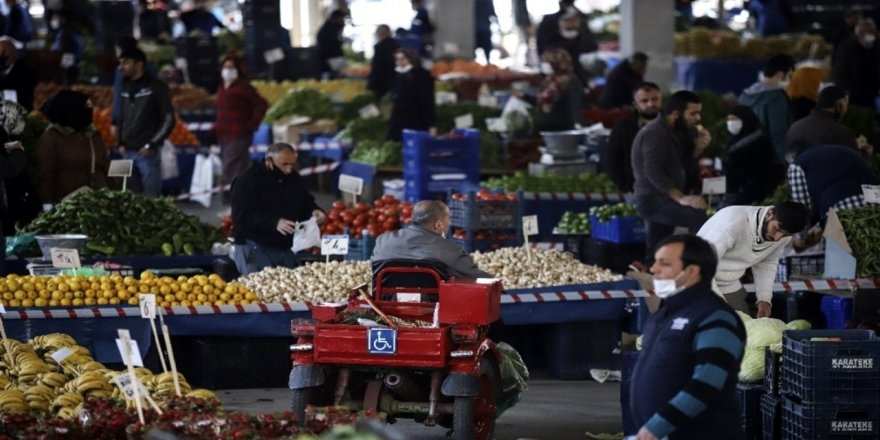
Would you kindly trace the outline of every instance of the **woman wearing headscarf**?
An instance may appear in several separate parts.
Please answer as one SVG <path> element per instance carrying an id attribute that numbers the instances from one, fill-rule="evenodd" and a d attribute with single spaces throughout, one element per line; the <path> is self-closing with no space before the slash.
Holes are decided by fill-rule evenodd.
<path id="1" fill-rule="evenodd" d="M 73 192 L 85 189 L 100 189 L 108 186 L 107 173 L 110 161 L 108 151 L 100 135 L 92 125 L 93 112 L 88 95 L 70 90 L 62 90 L 44 104 L 41 110 L 47 117 L 50 123 L 38 142 L 37 155 L 39 174 L 38 193 L 42 201 L 44 210 L 48 210 Z"/>
<path id="2" fill-rule="evenodd" d="M 784 177 L 784 167 L 777 162 L 772 143 L 752 110 L 748 106 L 738 105 L 729 110 L 726 127 L 732 136 L 725 148 L 723 164 L 726 177 L 727 192 L 724 201 L 724 205 L 747 205 L 759 202 L 771 195 Z"/>
<path id="3" fill-rule="evenodd" d="M 10 101 L 0 101 L 0 145 L 4 146 L 0 150 L 0 219 L 9 220 L 9 208 L 5 180 L 16 177 L 22 174 L 25 168 L 26 160 L 24 150 L 21 143 L 17 141 L 12 141 L 11 137 L 20 135 L 25 126 L 25 116 L 27 112 L 21 105 Z M 7 272 L 5 258 L 5 244 L 0 261 L 0 276 L 5 276 Z M 0 225 L 0 243 L 5 243 L 5 236 L 2 225 Z"/>
<path id="4" fill-rule="evenodd" d="M 217 92 L 217 118 L 215 126 L 215 133 L 221 149 L 223 186 L 230 185 L 236 177 L 250 165 L 250 149 L 254 133 L 259 126 L 268 108 L 267 102 L 250 83 L 243 60 L 235 55 L 228 55 L 221 61 L 221 73 L 222 83 Z M 229 202 L 229 192 L 224 192 L 223 203 Z"/>
<path id="5" fill-rule="evenodd" d="M 537 101 L 540 112 L 540 122 L 539 127 L 541 131 L 561 131 L 574 129 L 578 125 L 582 123 L 583 88 L 577 76 L 573 74 L 573 66 L 571 57 L 564 49 L 554 48 L 544 52 L 541 57 L 541 69 L 545 76 Z"/>
<path id="6" fill-rule="evenodd" d="M 820 68 L 809 66 L 800 66 L 794 71 L 786 88 L 786 92 L 790 99 L 793 116 L 793 122 L 809 115 L 816 105 L 821 84 L 825 73 Z"/>
<path id="7" fill-rule="evenodd" d="M 435 113 L 434 80 L 430 72 L 422 67 L 420 58 L 417 52 L 411 48 L 401 47 L 394 52 L 396 76 L 391 93 L 392 109 L 389 124 L 387 140 L 400 141 L 402 137 L 402 131 L 406 129 L 435 132 Z"/>

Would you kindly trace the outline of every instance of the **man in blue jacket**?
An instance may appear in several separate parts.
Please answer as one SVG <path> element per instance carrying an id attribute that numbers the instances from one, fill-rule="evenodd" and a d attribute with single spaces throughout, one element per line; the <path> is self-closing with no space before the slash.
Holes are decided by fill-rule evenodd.
<path id="1" fill-rule="evenodd" d="M 779 54 L 770 58 L 763 69 L 761 79 L 743 91 L 739 99 L 740 104 L 750 107 L 758 118 L 762 126 L 770 136 L 779 163 L 784 163 L 785 159 L 784 142 L 785 135 L 792 122 L 791 107 L 788 96 L 785 91 L 785 87 L 794 70 L 795 60 L 787 54 Z"/>
<path id="2" fill-rule="evenodd" d="M 714 250 L 708 242 L 695 235 L 674 235 L 661 242 L 657 248 L 653 265 L 654 291 L 663 301 L 659 309 L 648 320 L 644 333 L 643 348 L 632 375 L 630 402 L 633 418 L 640 427 L 637 440 L 676 439 L 701 439 L 729 440 L 746 438 L 740 422 L 740 409 L 735 389 L 746 338 L 744 324 L 723 298 L 713 292 L 710 285 L 719 262 Z"/>

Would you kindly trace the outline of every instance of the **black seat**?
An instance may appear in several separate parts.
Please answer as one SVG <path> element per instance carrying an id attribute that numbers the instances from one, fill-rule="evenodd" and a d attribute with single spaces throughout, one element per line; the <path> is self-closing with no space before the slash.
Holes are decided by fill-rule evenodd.
<path id="1" fill-rule="evenodd" d="M 446 265 L 437 261 L 425 260 L 395 259 L 371 262 L 374 289 L 378 286 L 377 277 L 383 269 L 392 268 L 422 268 L 429 269 L 436 273 L 439 278 L 444 281 L 448 280 L 448 271 Z M 431 274 L 427 273 L 386 273 L 382 277 L 381 284 L 382 288 L 417 288 L 437 289 L 439 287 L 435 277 Z M 382 300 L 392 300 L 391 295 L 383 295 Z"/>

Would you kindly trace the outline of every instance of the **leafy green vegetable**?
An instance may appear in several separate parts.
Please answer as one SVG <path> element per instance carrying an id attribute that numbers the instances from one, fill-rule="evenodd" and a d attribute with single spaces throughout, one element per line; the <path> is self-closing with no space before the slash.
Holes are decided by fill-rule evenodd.
<path id="1" fill-rule="evenodd" d="M 634 205 L 622 203 L 611 205 L 603 205 L 590 208 L 590 214 L 595 215 L 600 222 L 608 222 L 613 217 L 620 217 L 637 216 L 638 213 Z"/>
<path id="2" fill-rule="evenodd" d="M 560 176 L 556 175 L 534 176 L 527 176 L 521 171 L 514 174 L 491 178 L 485 181 L 481 185 L 489 189 L 499 189 L 508 192 L 514 191 L 541 192 L 597 193 L 612 194 L 617 193 L 617 189 L 608 177 L 604 174 L 582 173 L 577 176 Z"/>
<path id="3" fill-rule="evenodd" d="M 381 142 L 386 139 L 388 130 L 388 121 L 380 117 L 366 119 L 360 118 L 351 120 L 339 134 L 340 139 L 346 141 L 356 144 L 365 141 L 370 141 Z"/>
<path id="4" fill-rule="evenodd" d="M 809 330 L 813 328 L 810 322 L 803 319 L 797 319 L 790 322 L 786 324 L 786 330 Z"/>
<path id="5" fill-rule="evenodd" d="M 402 147 L 401 143 L 393 141 L 380 142 L 373 140 L 365 140 L 357 143 L 350 156 L 351 160 L 376 166 L 397 166 L 401 164 L 402 156 Z"/>
<path id="6" fill-rule="evenodd" d="M 264 119 L 268 123 L 273 123 L 282 118 L 293 115 L 308 117 L 315 119 L 333 119 L 335 115 L 330 98 L 318 90 L 307 88 L 298 87 L 290 90 L 280 99 L 270 107 Z"/>
<path id="7" fill-rule="evenodd" d="M 744 322 L 747 336 L 745 353 L 740 367 L 739 380 L 743 382 L 756 382 L 762 380 L 764 376 L 764 348 L 774 344 L 781 343 L 786 324 L 780 320 L 772 318 L 760 318 L 758 319 L 752 319 Z"/>
<path id="8" fill-rule="evenodd" d="M 473 128 L 483 131 L 487 129 L 485 119 L 499 117 L 501 113 L 500 109 L 481 106 L 475 103 L 455 103 L 453 104 L 444 104 L 436 106 L 435 121 L 435 125 L 439 133 L 445 133 L 455 128 L 455 118 L 469 114 L 473 116 L 474 125 Z"/>
<path id="9" fill-rule="evenodd" d="M 368 91 L 353 97 L 351 101 L 344 103 L 337 117 L 337 121 L 341 127 L 347 124 L 351 121 L 360 117 L 360 110 L 369 105 L 376 103 L 375 95 L 371 92 Z"/>
<path id="10" fill-rule="evenodd" d="M 880 255 L 877 245 L 880 240 L 880 206 L 875 205 L 858 208 L 841 210 L 837 213 L 850 245 L 857 260 L 857 272 L 858 276 L 873 277 L 880 274 Z"/>
<path id="11" fill-rule="evenodd" d="M 557 231 L 564 234 L 591 234 L 591 227 L 588 213 L 577 213 L 570 211 L 566 211 L 561 218 L 556 227 Z"/>

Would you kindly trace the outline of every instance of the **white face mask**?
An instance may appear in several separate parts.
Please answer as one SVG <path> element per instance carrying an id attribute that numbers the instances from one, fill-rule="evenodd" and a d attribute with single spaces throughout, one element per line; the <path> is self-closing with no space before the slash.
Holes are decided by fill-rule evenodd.
<path id="1" fill-rule="evenodd" d="M 541 73 L 542 73 L 546 75 L 552 75 L 554 71 L 552 66 L 550 63 L 542 62 L 540 66 Z"/>
<path id="2" fill-rule="evenodd" d="M 876 40 L 876 35 L 874 34 L 866 34 L 862 39 L 862 44 L 867 47 L 872 47 Z"/>
<path id="3" fill-rule="evenodd" d="M 653 281 L 654 291 L 658 298 L 664 299 L 674 295 L 684 290 L 684 287 L 679 288 L 676 283 L 678 279 L 684 272 L 681 272 L 679 275 L 672 279 L 659 279 L 654 277 Z"/>
<path id="4" fill-rule="evenodd" d="M 412 65 L 409 65 L 405 66 L 399 66 L 395 67 L 395 70 L 399 73 L 404 74 L 410 71 L 411 70 L 413 66 Z"/>
<path id="5" fill-rule="evenodd" d="M 223 68 L 221 71 L 221 76 L 223 80 L 228 82 L 232 82 L 238 79 L 238 73 L 236 69 L 232 68 Z"/>
<path id="6" fill-rule="evenodd" d="M 727 123 L 727 128 L 729 132 L 733 135 L 736 135 L 740 133 L 742 128 L 743 122 L 740 120 L 728 120 Z"/>
<path id="7" fill-rule="evenodd" d="M 569 30 L 561 29 L 560 31 L 560 35 L 564 38 L 570 40 L 577 38 L 579 34 L 579 30 Z"/>

